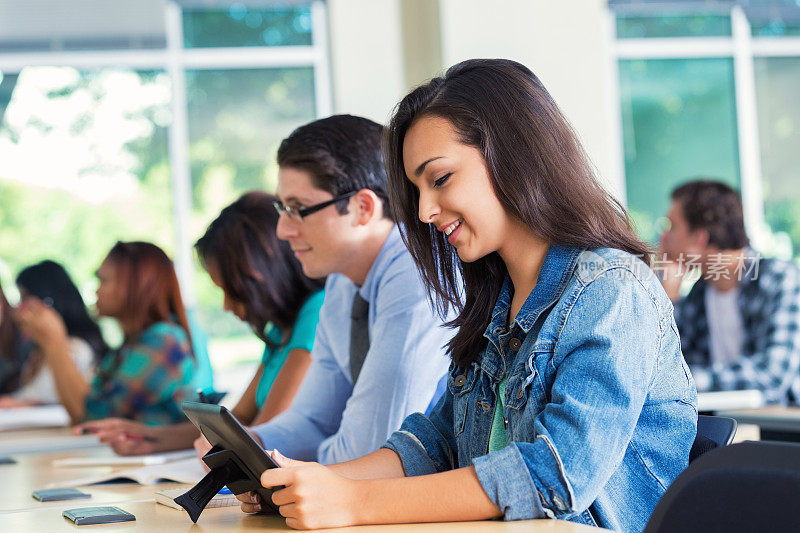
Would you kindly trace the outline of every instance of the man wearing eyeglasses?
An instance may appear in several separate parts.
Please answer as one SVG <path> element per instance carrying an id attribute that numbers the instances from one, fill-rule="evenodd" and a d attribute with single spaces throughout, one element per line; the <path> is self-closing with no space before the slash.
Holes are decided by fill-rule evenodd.
<path id="1" fill-rule="evenodd" d="M 288 241 L 308 277 L 327 277 L 324 303 L 320 312 L 312 354 L 312 364 L 290 408 L 266 424 L 252 428 L 267 450 L 277 449 L 287 457 L 329 464 L 354 459 L 378 449 L 409 413 L 429 410 L 441 394 L 449 361 L 443 348 L 453 334 L 431 307 L 423 283 L 393 221 L 387 197 L 387 180 L 380 150 L 382 126 L 367 119 L 340 114 L 302 126 L 281 143 L 278 153 L 279 166 L 276 209 L 281 213 L 277 229 L 278 238 Z"/>

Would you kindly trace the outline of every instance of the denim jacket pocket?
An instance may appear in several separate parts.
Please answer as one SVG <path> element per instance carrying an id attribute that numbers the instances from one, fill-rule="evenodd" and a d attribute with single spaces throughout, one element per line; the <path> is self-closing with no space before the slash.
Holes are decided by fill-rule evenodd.
<path id="1" fill-rule="evenodd" d="M 448 389 L 453 397 L 453 426 L 454 436 L 459 436 L 465 429 L 470 394 L 474 387 L 477 377 L 476 365 L 474 364 L 466 369 L 456 368 L 449 373 L 447 383 Z"/>
<path id="2" fill-rule="evenodd" d="M 532 352 L 527 358 L 524 369 L 520 368 L 511 377 L 514 389 L 507 392 L 508 396 L 509 406 L 518 410 L 521 419 L 532 421 L 544 408 L 548 402 L 547 381 L 548 364 L 552 357 L 551 352 Z M 514 436 L 516 440 L 523 440 L 531 442 L 536 438 L 535 425 L 530 423 L 520 424 L 516 427 Z"/>

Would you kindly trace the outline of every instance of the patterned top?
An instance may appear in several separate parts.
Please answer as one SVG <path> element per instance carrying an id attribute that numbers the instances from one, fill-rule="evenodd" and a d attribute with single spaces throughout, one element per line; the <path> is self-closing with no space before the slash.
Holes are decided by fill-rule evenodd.
<path id="1" fill-rule="evenodd" d="M 183 400 L 193 397 L 192 380 L 195 364 L 186 332 L 180 326 L 173 323 L 159 322 L 146 329 L 136 341 L 109 352 L 100 362 L 86 401 L 86 421 L 111 417 L 120 417 L 134 420 L 150 425 L 160 425 L 186 421 L 180 405 Z"/>
<path id="2" fill-rule="evenodd" d="M 267 324 L 266 333 L 267 337 L 277 348 L 273 350 L 267 345 L 262 356 L 263 372 L 256 391 L 256 405 L 260 410 L 263 406 L 274 381 L 291 351 L 297 349 L 311 351 L 313 346 L 315 333 L 319 315 L 319 311 L 324 299 L 324 290 L 318 290 L 309 296 L 299 311 L 288 340 L 285 345 L 280 346 L 283 339 L 283 333 L 280 328 L 271 324 Z"/>
<path id="3" fill-rule="evenodd" d="M 741 278 L 737 303 L 743 326 L 742 358 L 730 363 L 711 363 L 709 343 L 710 339 L 705 303 L 706 282 L 701 279 L 696 282 L 687 296 L 675 304 L 675 316 L 680 335 L 683 354 L 692 371 L 698 391 L 756 389 L 762 390 L 769 403 L 800 403 L 800 269 L 791 262 L 763 258 L 747 253 L 745 275 Z"/>

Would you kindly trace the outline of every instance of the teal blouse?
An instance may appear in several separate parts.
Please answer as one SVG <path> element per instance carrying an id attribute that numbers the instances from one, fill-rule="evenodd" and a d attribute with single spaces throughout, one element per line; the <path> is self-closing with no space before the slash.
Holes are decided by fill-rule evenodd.
<path id="1" fill-rule="evenodd" d="M 286 360 L 290 352 L 295 349 L 312 350 L 319 314 L 324 298 L 324 290 L 320 290 L 311 294 L 301 308 L 293 326 L 290 337 L 284 346 L 280 346 L 283 339 L 283 333 L 279 327 L 269 324 L 265 329 L 265 333 L 270 341 L 279 347 L 273 351 L 266 345 L 262 358 L 263 370 L 256 392 L 256 404 L 260 410 L 264 404 L 276 377 Z"/>
<path id="2" fill-rule="evenodd" d="M 195 366 L 188 337 L 183 328 L 173 323 L 159 322 L 146 329 L 137 340 L 105 355 L 99 364 L 86 400 L 86 421 L 112 417 L 120 417 L 134 420 L 150 425 L 160 425 L 186 421 L 180 405 L 183 400 L 193 398 L 192 380 Z"/>

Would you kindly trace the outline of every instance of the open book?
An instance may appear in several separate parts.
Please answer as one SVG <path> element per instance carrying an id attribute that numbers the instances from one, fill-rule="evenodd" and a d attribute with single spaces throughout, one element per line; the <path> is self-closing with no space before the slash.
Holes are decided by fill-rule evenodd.
<path id="1" fill-rule="evenodd" d="M 103 474 L 48 484 L 46 488 L 69 488 L 99 483 L 132 481 L 145 485 L 151 485 L 161 482 L 175 482 L 191 484 L 195 484 L 201 480 L 205 474 L 200 462 L 196 457 L 167 463 L 115 471 Z"/>

